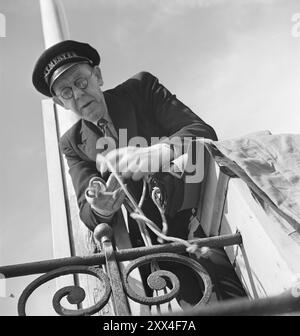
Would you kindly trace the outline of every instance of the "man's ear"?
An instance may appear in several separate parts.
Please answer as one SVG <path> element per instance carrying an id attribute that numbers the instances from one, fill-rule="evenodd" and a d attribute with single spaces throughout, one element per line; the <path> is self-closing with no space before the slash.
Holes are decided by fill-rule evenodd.
<path id="1" fill-rule="evenodd" d="M 53 96 L 52 98 L 54 102 L 55 103 L 65 108 L 64 104 L 62 102 L 57 96 Z"/>
<path id="2" fill-rule="evenodd" d="M 98 82 L 99 86 L 102 86 L 104 83 L 102 76 L 102 74 L 100 68 L 97 66 L 95 66 L 94 69 L 94 74 L 96 75 Z"/>

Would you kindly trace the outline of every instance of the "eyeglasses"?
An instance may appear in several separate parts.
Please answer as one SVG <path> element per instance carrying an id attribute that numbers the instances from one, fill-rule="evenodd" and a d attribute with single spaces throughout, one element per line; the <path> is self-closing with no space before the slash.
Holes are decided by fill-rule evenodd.
<path id="1" fill-rule="evenodd" d="M 92 75 L 92 70 L 90 74 L 88 77 L 81 77 L 74 81 L 74 86 L 78 88 L 79 89 L 85 89 L 87 88 L 89 83 L 89 79 Z M 72 87 L 64 87 L 60 92 L 58 95 L 59 95 L 66 100 L 72 99 L 74 95 Z"/>

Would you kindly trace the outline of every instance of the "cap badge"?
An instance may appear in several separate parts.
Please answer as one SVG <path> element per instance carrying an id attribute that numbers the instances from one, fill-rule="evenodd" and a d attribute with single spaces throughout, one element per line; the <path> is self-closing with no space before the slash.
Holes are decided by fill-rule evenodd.
<path id="1" fill-rule="evenodd" d="M 53 58 L 48 64 L 45 68 L 44 73 L 44 78 L 46 78 L 49 74 L 53 68 L 54 67 L 60 62 L 67 59 L 79 56 L 74 52 L 66 52 L 64 53 L 59 55 Z"/>

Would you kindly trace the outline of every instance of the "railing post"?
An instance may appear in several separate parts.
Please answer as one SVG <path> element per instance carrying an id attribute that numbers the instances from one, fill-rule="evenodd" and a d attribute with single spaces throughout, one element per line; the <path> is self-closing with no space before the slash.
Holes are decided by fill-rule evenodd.
<path id="1" fill-rule="evenodd" d="M 94 236 L 97 241 L 101 244 L 101 248 L 105 254 L 106 262 L 107 274 L 110 280 L 110 286 L 111 284 L 113 303 L 116 316 L 129 316 L 130 312 L 127 297 L 124 291 L 123 287 L 123 283 L 118 264 L 116 260 L 115 253 L 111 240 L 113 233 L 112 229 L 107 223 L 102 223 L 97 226 L 94 231 Z"/>

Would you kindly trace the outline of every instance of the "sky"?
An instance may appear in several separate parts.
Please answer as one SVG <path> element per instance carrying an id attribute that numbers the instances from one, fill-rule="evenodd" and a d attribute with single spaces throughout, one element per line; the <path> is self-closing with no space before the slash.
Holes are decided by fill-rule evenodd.
<path id="1" fill-rule="evenodd" d="M 101 56 L 101 68 L 104 79 L 104 90 L 113 87 L 140 71 L 149 71 L 156 75 L 164 85 L 203 119 L 214 127 L 220 139 L 231 138 L 262 130 L 269 129 L 273 133 L 300 133 L 300 36 L 294 33 L 296 22 L 292 21 L 293 14 L 300 13 L 300 2 L 295 0 L 62 0 L 66 13 L 71 38 L 89 43 L 97 49 Z M 1 120 L 2 130 L 0 134 L 1 163 L 0 168 L 0 264 L 4 265 L 49 259 L 53 257 L 49 204 L 47 173 L 41 105 L 42 96 L 35 91 L 31 83 L 31 75 L 34 63 L 44 47 L 38 0 L 0 0 L 0 12 L 6 17 L 6 37 L 0 37 L 0 82 Z M 17 298 L 33 277 L 21 277 L 6 281 L 8 297 L 0 299 L 0 315 L 16 315 Z M 49 283 L 38 291 L 28 303 L 28 313 L 39 315 L 52 314 L 50 292 L 54 291 L 54 284 Z"/>

